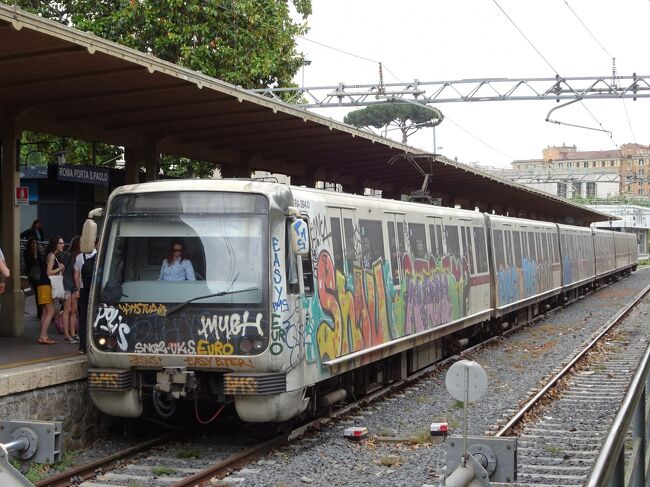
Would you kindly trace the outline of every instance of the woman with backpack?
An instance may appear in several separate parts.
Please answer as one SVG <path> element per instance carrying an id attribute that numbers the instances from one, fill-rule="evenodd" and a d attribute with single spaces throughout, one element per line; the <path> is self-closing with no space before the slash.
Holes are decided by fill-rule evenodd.
<path id="1" fill-rule="evenodd" d="M 74 266 L 74 282 L 77 290 L 76 293 L 78 298 L 79 354 L 85 354 L 87 346 L 87 333 L 88 325 L 87 320 L 89 296 L 96 257 L 98 240 L 96 240 L 94 250 L 89 254 L 83 253 L 79 253 L 76 258 Z"/>

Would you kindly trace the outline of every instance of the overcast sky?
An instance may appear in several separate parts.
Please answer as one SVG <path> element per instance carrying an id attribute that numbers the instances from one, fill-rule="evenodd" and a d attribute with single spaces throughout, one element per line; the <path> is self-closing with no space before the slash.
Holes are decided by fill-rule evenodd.
<path id="1" fill-rule="evenodd" d="M 378 82 L 378 64 L 316 44 L 312 40 L 384 64 L 384 81 L 390 82 L 455 80 L 469 78 L 526 78 L 564 76 L 611 76 L 613 55 L 619 75 L 650 75 L 648 49 L 649 42 L 650 0 L 495 0 L 402 0 L 398 2 L 375 0 L 313 0 L 313 13 L 308 20 L 310 30 L 305 40 L 298 39 L 298 48 L 312 64 L 304 68 L 304 86 L 313 86 Z M 508 166 L 513 159 L 541 158 L 541 152 L 545 147 L 564 143 L 577 146 L 578 150 L 609 150 L 626 143 L 650 144 L 650 99 L 628 100 L 589 100 L 585 102 L 587 108 L 604 128 L 612 132 L 613 141 L 606 133 L 551 124 L 544 121 L 548 112 L 557 103 L 549 101 L 520 102 L 518 101 L 437 104 L 447 118 L 436 130 L 438 152 L 462 162 L 494 166 Z M 580 102 L 554 112 L 551 118 L 569 123 L 594 127 L 597 123 Z M 409 139 L 411 145 L 430 151 L 433 145 L 432 129 L 424 129 Z M 347 110 L 330 108 L 317 110 L 321 114 L 341 121 Z M 502 12 L 499 4 L 546 60 L 542 59 Z M 294 80 L 301 85 L 303 73 L 299 73 Z M 396 131 L 389 134 L 398 141 L 401 135 Z M 597 40 L 580 24 L 581 20 Z"/>

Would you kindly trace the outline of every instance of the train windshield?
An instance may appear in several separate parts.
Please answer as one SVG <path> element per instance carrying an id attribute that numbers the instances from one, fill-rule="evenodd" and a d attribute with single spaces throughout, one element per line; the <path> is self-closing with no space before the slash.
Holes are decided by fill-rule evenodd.
<path id="1" fill-rule="evenodd" d="M 115 198 L 109 210 L 104 246 L 104 262 L 100 262 L 100 303 L 164 303 L 168 306 L 189 301 L 196 307 L 215 305 L 240 308 L 244 305 L 264 308 L 268 277 L 268 201 L 263 195 L 232 193 L 198 192 L 171 192 L 122 195 Z"/>

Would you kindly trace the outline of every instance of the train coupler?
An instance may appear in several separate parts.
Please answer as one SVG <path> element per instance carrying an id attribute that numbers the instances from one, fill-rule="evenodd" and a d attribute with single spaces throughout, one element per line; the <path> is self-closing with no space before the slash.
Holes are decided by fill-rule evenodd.
<path id="1" fill-rule="evenodd" d="M 186 396 L 197 388 L 198 384 L 194 371 L 189 371 L 184 367 L 164 367 L 162 371 L 156 373 L 156 385 L 154 390 L 165 393 L 174 399 L 179 399 Z"/>

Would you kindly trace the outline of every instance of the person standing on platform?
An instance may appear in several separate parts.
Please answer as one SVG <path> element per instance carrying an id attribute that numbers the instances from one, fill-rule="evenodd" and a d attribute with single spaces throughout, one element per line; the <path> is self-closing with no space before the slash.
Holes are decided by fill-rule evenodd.
<path id="1" fill-rule="evenodd" d="M 20 235 L 20 239 L 28 239 L 33 237 L 37 242 L 43 242 L 45 239 L 45 235 L 42 228 L 42 223 L 39 219 L 35 219 L 30 228 L 23 231 Z"/>
<path id="2" fill-rule="evenodd" d="M 79 354 L 85 354 L 87 350 L 88 308 L 89 297 L 92 280 L 94 274 L 98 240 L 95 241 L 95 247 L 91 253 L 79 253 L 75 261 L 74 268 L 74 282 L 77 289 L 78 301 L 78 316 Z"/>
<path id="3" fill-rule="evenodd" d="M 50 345 L 58 343 L 49 338 L 47 333 L 50 324 L 54 315 L 54 301 L 52 297 L 52 288 L 50 283 L 49 276 L 58 275 L 64 271 L 65 266 L 59 262 L 56 256 L 62 253 L 64 246 L 64 239 L 60 236 L 55 236 L 50 239 L 46 252 L 47 255 L 45 268 L 41 272 L 41 278 L 37 287 L 38 299 L 38 303 L 43 306 L 43 311 L 40 324 L 40 333 L 38 341 L 39 344 Z"/>
<path id="4" fill-rule="evenodd" d="M 75 236 L 71 241 L 69 250 L 62 256 L 61 261 L 65 267 L 63 274 L 63 284 L 65 293 L 65 297 L 63 305 L 63 324 L 64 340 L 68 343 L 78 343 L 79 339 L 77 332 L 77 290 L 74 281 L 74 265 L 77 257 L 80 252 L 80 236 Z"/>
<path id="5" fill-rule="evenodd" d="M 25 248 L 23 252 L 24 266 L 25 274 L 27 275 L 29 283 L 35 299 L 37 312 L 37 318 L 40 319 L 42 315 L 42 308 L 38 303 L 37 287 L 41 277 L 41 271 L 45 266 L 43 258 L 38 251 L 38 245 L 35 237 L 29 237 Z"/>

